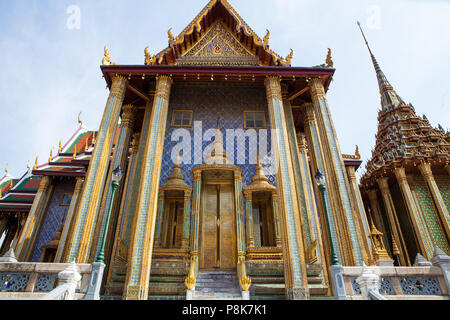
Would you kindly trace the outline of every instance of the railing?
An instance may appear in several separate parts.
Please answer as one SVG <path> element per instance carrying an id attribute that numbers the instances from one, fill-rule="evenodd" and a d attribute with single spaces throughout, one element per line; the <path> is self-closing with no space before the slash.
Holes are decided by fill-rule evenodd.
<path id="1" fill-rule="evenodd" d="M 100 300 L 99 292 L 103 274 L 104 265 L 96 263 L 92 264 L 73 264 L 38 263 L 4 262 L 0 262 L 0 300 L 55 300 L 59 299 L 66 300 Z"/>
<path id="2" fill-rule="evenodd" d="M 329 269 L 333 282 L 333 290 L 336 298 L 342 300 L 449 300 L 449 292 L 450 282 L 448 277 L 450 269 L 450 258 L 441 251 L 437 251 L 431 262 L 424 261 L 412 267 L 374 266 L 369 267 L 365 266 L 361 267 L 333 266 Z"/>

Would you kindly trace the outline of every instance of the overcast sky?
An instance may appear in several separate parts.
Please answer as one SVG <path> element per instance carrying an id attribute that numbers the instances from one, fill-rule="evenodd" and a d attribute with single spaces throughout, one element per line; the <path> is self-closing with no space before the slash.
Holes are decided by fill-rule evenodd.
<path id="1" fill-rule="evenodd" d="M 41 163 L 47 161 L 51 147 L 57 150 L 59 140 L 67 141 L 78 127 L 77 116 L 82 111 L 82 119 L 87 127 L 98 130 L 108 94 L 99 66 L 102 58 L 104 45 L 108 43 L 112 61 L 121 64 L 144 64 L 144 47 L 149 46 L 152 53 L 157 53 L 167 46 L 167 31 L 171 26 L 176 37 L 209 1 L 205 0 L 182 1 L 178 0 L 0 0 L 0 61 L 2 68 L 0 75 L 0 164 L 2 168 L 8 163 L 9 173 L 18 178 L 25 172 L 28 159 L 32 165 L 37 154 Z M 328 98 L 342 152 L 352 154 L 358 144 L 364 161 L 368 161 L 374 146 L 380 97 L 373 67 L 356 22 L 361 21 L 373 51 L 388 79 L 401 97 L 407 102 L 411 102 L 419 115 L 425 114 L 435 128 L 439 123 L 446 129 L 450 128 L 450 90 L 448 80 L 450 72 L 450 1 L 416 0 L 388 0 L 384 1 L 344 0 L 337 1 L 297 0 L 229 0 L 230 4 L 261 38 L 268 28 L 271 32 L 271 49 L 285 57 L 293 47 L 295 54 L 292 66 L 308 67 L 324 63 L 328 47 L 332 49 L 336 72 L 328 94 Z M 72 7 L 80 11 L 79 28 L 73 14 Z"/>

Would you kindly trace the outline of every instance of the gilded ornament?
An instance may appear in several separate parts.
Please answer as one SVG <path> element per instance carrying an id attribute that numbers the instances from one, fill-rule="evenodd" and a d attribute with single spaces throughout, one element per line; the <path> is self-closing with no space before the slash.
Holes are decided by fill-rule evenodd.
<path id="1" fill-rule="evenodd" d="M 109 54 L 109 50 L 107 45 L 105 45 L 104 50 L 104 56 L 102 60 L 102 65 L 115 65 L 115 63 L 111 62 L 111 59 Z"/>
<path id="2" fill-rule="evenodd" d="M 38 166 L 38 157 L 37 155 L 33 169 L 34 170 L 36 170 Z"/>
<path id="3" fill-rule="evenodd" d="M 263 37 L 263 42 L 265 46 L 269 46 L 270 36 L 270 31 L 267 29 L 266 28 L 267 32 L 264 38 Z"/>
<path id="4" fill-rule="evenodd" d="M 83 125 L 83 121 L 82 123 L 81 116 L 82 112 L 80 112 L 78 116 L 78 122 L 80 125 L 81 128 Z"/>
<path id="5" fill-rule="evenodd" d="M 169 45 L 173 44 L 175 42 L 175 38 L 173 34 L 172 33 L 172 29 L 171 27 L 168 31 Z"/>
<path id="6" fill-rule="evenodd" d="M 292 49 L 290 49 L 290 54 L 284 59 L 287 64 L 290 65 L 291 65 L 293 56 L 294 56 L 294 50 Z"/>
<path id="7" fill-rule="evenodd" d="M 151 55 L 149 51 L 149 46 L 148 46 L 144 49 L 145 57 L 145 65 L 150 65 L 154 63 L 156 59 L 156 57 Z"/>

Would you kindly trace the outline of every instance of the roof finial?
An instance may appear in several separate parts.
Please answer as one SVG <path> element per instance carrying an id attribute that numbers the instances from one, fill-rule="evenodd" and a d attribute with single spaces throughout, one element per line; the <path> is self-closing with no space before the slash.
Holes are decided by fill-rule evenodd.
<path id="1" fill-rule="evenodd" d="M 30 168 L 30 164 L 28 159 L 27 161 L 27 168 L 29 171 Z"/>
<path id="2" fill-rule="evenodd" d="M 7 169 L 8 165 L 8 162 L 5 166 L 5 172 L 7 176 L 8 174 L 8 167 Z"/>
<path id="3" fill-rule="evenodd" d="M 52 161 L 53 157 L 53 146 L 50 151 L 50 154 L 48 162 L 50 163 Z"/>
<path id="4" fill-rule="evenodd" d="M 80 112 L 78 116 L 78 122 L 80 125 L 81 128 L 83 126 L 83 122 L 81 120 L 81 116 L 82 112 Z"/>
<path id="5" fill-rule="evenodd" d="M 61 141 L 60 139 L 59 144 L 58 153 L 61 153 L 62 152 L 62 148 Z"/>
<path id="6" fill-rule="evenodd" d="M 76 159 L 77 155 L 77 144 L 75 144 L 74 148 L 73 159 Z"/>
<path id="7" fill-rule="evenodd" d="M 115 63 L 111 62 L 111 58 L 110 58 L 108 45 L 105 45 L 104 50 L 104 56 L 102 60 L 102 65 L 115 65 Z"/>
<path id="8" fill-rule="evenodd" d="M 35 165 L 34 163 L 33 170 L 36 170 L 38 166 L 38 156 L 36 156 Z"/>
<path id="9" fill-rule="evenodd" d="M 266 46 L 269 46 L 270 34 L 270 32 L 267 28 L 266 30 L 267 32 L 263 40 L 263 44 Z"/>
<path id="10" fill-rule="evenodd" d="M 144 49 L 145 57 L 145 65 L 150 65 L 156 62 L 156 56 L 152 56 L 149 51 L 149 46 L 148 46 Z"/>

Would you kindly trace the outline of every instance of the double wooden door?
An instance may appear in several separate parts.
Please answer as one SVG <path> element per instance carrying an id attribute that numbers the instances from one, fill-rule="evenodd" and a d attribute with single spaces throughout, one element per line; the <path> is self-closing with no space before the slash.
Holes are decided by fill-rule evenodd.
<path id="1" fill-rule="evenodd" d="M 202 210 L 200 226 L 200 268 L 205 270 L 218 269 L 232 269 L 236 268 L 237 259 L 235 209 L 234 193 L 232 184 L 218 184 L 204 184 L 202 199 Z"/>

